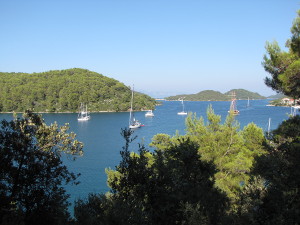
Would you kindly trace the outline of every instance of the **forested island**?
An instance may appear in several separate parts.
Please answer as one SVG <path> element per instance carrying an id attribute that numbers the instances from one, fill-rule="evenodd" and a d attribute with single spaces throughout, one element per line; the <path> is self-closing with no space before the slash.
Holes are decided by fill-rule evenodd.
<path id="1" fill-rule="evenodd" d="M 237 99 L 266 99 L 266 97 L 260 95 L 260 94 L 243 89 L 233 89 L 223 94 L 223 93 L 220 92 L 212 90 L 205 90 L 200 92 L 196 94 L 185 94 L 167 97 L 166 100 L 176 100 L 183 99 L 187 101 L 227 101 L 231 100 L 233 91 L 235 94 Z"/>
<path id="2" fill-rule="evenodd" d="M 75 68 L 63 70 L 52 70 L 47 72 L 37 73 L 10 73 L 0 72 L 0 112 L 23 112 L 28 109 L 37 112 L 77 112 L 81 103 L 87 104 L 89 111 L 93 112 L 106 111 L 111 111 L 115 112 L 122 111 L 127 111 L 130 107 L 131 93 L 131 89 L 119 81 L 85 69 Z M 156 101 L 147 95 L 136 92 L 134 96 L 134 110 L 139 110 L 154 109 Z"/>

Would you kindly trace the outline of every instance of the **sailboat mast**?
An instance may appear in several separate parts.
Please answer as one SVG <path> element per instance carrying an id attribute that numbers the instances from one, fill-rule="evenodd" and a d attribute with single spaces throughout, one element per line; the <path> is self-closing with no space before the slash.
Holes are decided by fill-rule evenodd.
<path id="1" fill-rule="evenodd" d="M 134 86 L 133 84 L 132 92 L 131 101 L 130 114 L 129 121 L 129 125 L 131 125 L 132 117 L 132 112 L 133 102 L 133 98 Z"/>
<path id="2" fill-rule="evenodd" d="M 236 109 L 236 101 L 235 92 L 233 91 L 231 95 L 232 98 L 230 106 L 230 111 L 234 112 Z"/>
<path id="3" fill-rule="evenodd" d="M 269 118 L 268 127 L 268 137 L 270 132 L 271 119 L 272 118 Z"/>

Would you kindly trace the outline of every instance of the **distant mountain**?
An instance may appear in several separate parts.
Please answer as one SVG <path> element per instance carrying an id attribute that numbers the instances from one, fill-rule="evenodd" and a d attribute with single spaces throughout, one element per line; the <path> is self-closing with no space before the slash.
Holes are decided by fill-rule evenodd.
<path id="1" fill-rule="evenodd" d="M 226 96 L 220 92 L 211 90 L 204 90 L 206 91 L 202 91 L 196 94 L 182 95 L 171 96 L 164 99 L 169 100 L 175 100 L 182 99 L 189 101 L 225 101 L 231 99 L 227 96 Z"/>
<path id="2" fill-rule="evenodd" d="M 278 93 L 280 94 L 273 95 L 266 97 L 269 99 L 281 99 L 287 97 L 286 95 L 282 94 Z"/>
<path id="3" fill-rule="evenodd" d="M 266 97 L 260 95 L 260 94 L 248 91 L 244 89 L 233 89 L 223 94 L 222 93 L 217 91 L 209 90 L 202 91 L 196 94 L 188 94 L 190 95 L 185 94 L 167 97 L 166 100 L 175 100 L 182 99 L 182 98 L 187 101 L 228 101 L 232 98 L 231 96 L 233 91 L 235 92 L 237 100 L 238 99 L 265 99 Z"/>

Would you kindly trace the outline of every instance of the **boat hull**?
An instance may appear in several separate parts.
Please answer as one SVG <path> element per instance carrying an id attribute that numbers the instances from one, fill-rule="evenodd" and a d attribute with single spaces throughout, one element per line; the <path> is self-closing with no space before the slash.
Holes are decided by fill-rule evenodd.
<path id="1" fill-rule="evenodd" d="M 230 113 L 234 115 L 239 115 L 239 110 L 229 110 L 228 113 Z"/>
<path id="2" fill-rule="evenodd" d="M 141 123 L 138 122 L 130 125 L 129 124 L 129 128 L 132 129 L 140 128 L 141 127 Z"/>
<path id="3" fill-rule="evenodd" d="M 88 116 L 84 117 L 78 118 L 78 121 L 86 121 L 90 120 L 90 116 Z"/>

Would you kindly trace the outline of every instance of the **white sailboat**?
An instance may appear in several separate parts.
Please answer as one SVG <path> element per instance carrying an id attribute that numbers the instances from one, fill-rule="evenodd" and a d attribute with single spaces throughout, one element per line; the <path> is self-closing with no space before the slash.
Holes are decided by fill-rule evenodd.
<path id="1" fill-rule="evenodd" d="M 154 117 L 154 114 L 152 110 L 148 110 L 145 114 L 145 117 Z"/>
<path id="2" fill-rule="evenodd" d="M 86 121 L 90 119 L 90 116 L 87 109 L 87 106 L 83 107 L 85 106 L 81 103 L 80 110 L 78 114 L 78 121 Z"/>
<path id="3" fill-rule="evenodd" d="M 134 92 L 134 87 L 132 90 L 131 105 L 130 109 L 129 124 L 129 128 L 132 129 L 138 128 L 141 127 L 141 123 L 137 120 L 135 119 L 133 110 L 133 106 Z"/>
<path id="4" fill-rule="evenodd" d="M 187 115 L 187 112 L 184 111 L 184 106 L 183 99 L 181 100 L 183 109 L 182 111 L 177 113 L 179 115 Z"/>
<path id="5" fill-rule="evenodd" d="M 250 107 L 249 96 L 248 98 L 247 107 Z"/>

